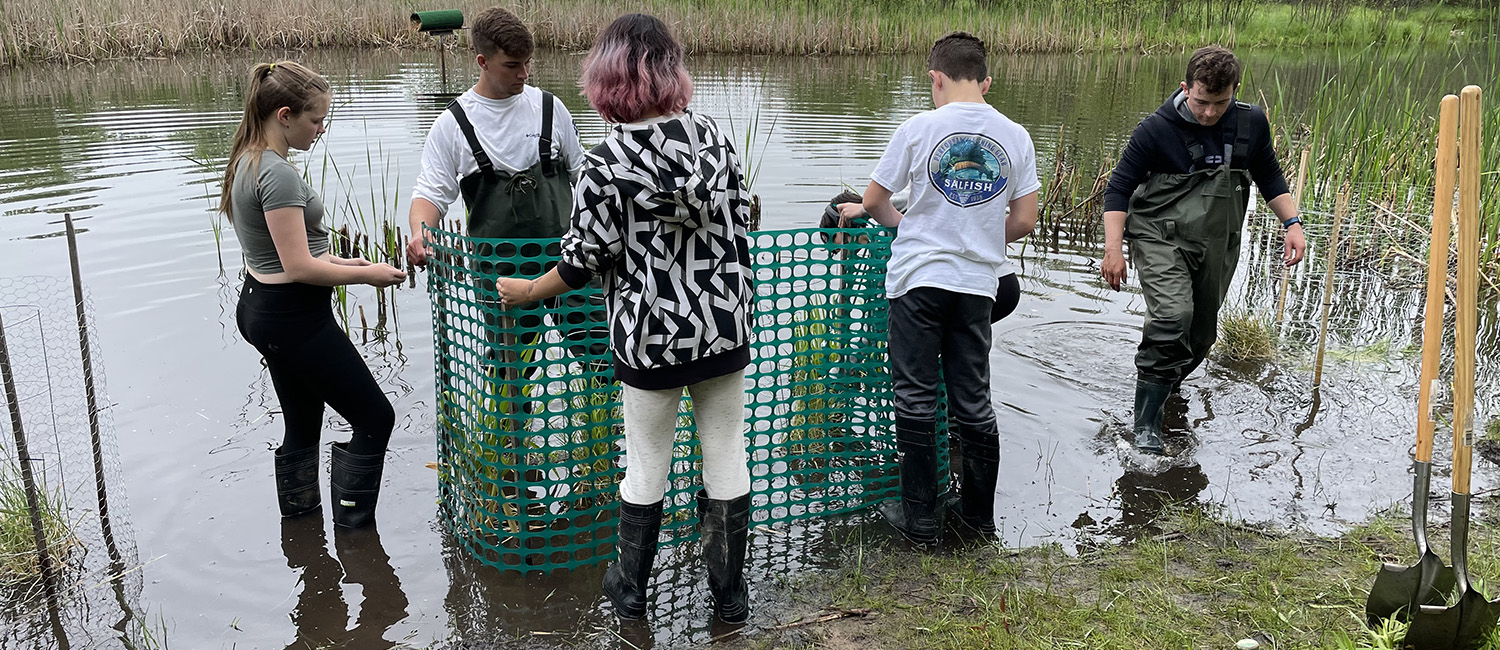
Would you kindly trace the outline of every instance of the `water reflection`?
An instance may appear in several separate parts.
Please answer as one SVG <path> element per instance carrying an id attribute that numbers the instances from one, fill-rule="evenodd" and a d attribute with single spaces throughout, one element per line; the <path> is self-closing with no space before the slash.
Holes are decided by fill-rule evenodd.
<path id="1" fill-rule="evenodd" d="M 295 631 L 295 639 L 285 648 L 301 650 L 348 648 L 379 650 L 396 647 L 397 643 L 384 639 L 385 632 L 407 617 L 408 599 L 383 547 L 376 523 L 355 530 L 335 526 L 334 543 L 337 560 L 328 553 L 323 516 L 312 515 L 281 519 L 281 548 L 289 568 L 300 573 L 301 588 L 296 605 L 290 615 Z M 349 627 L 348 604 L 345 600 L 343 584 L 359 585 L 360 599 L 353 627 Z"/>

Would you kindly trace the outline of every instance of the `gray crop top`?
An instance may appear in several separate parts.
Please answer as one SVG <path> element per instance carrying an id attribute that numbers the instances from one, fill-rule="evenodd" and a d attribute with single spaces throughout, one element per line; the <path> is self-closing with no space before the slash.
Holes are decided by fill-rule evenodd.
<path id="1" fill-rule="evenodd" d="M 232 218 L 233 226 L 248 268 L 262 274 L 280 273 L 284 270 L 266 223 L 265 212 L 292 206 L 303 207 L 309 253 L 315 258 L 329 252 L 329 231 L 323 223 L 324 209 L 322 201 L 291 164 L 269 148 L 260 155 L 258 174 L 250 173 L 252 156 L 241 156 L 231 192 Z"/>

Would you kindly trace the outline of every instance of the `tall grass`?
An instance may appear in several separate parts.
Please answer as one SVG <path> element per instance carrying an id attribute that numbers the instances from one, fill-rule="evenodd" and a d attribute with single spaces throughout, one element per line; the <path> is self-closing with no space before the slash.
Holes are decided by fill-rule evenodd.
<path id="1" fill-rule="evenodd" d="M 1500 48 L 1493 43 L 1474 51 L 1459 64 L 1448 70 L 1434 71 L 1424 68 L 1426 59 L 1379 47 L 1344 53 L 1328 64 L 1323 82 L 1313 96 L 1294 106 L 1274 65 L 1258 79 L 1247 79 L 1241 97 L 1265 103 L 1283 159 L 1290 164 L 1305 149 L 1312 152 L 1308 187 L 1303 199 L 1313 225 L 1326 221 L 1329 214 L 1317 206 L 1330 206 L 1339 187 L 1353 188 L 1349 221 L 1354 226 L 1373 226 L 1396 235 L 1388 244 L 1399 247 L 1402 236 L 1411 235 L 1423 242 L 1429 221 L 1408 219 L 1432 214 L 1438 102 L 1443 94 L 1456 94 L 1467 84 L 1492 85 L 1482 117 L 1482 169 L 1490 180 L 1500 171 L 1500 104 L 1496 98 L 1493 71 L 1500 68 Z M 1500 182 L 1482 182 L 1483 258 L 1491 267 L 1500 266 Z M 1428 93 L 1413 86 L 1411 79 L 1435 76 L 1441 79 L 1440 89 Z M 1397 253 L 1423 263 L 1426 251 L 1403 251 Z M 1391 251 L 1355 250 L 1362 255 Z"/>
<path id="2" fill-rule="evenodd" d="M 43 574 L 39 560 L 31 517 L 31 511 L 23 484 L 16 472 L 7 466 L 0 467 L 0 595 L 16 604 L 26 603 L 41 593 Z M 75 551 L 81 549 L 81 545 L 66 515 L 66 508 L 59 494 L 42 489 L 38 499 L 38 507 L 47 552 L 54 567 L 67 567 Z"/>
<path id="3" fill-rule="evenodd" d="M 1325 8 L 1325 3 L 1242 0 L 1197 3 L 1172 0 L 953 0 L 939 4 L 916 0 L 642 0 L 627 7 L 668 19 L 690 50 L 740 53 L 805 54 L 925 52 L 935 38 L 954 29 L 966 29 L 985 39 L 996 52 L 1038 52 L 1183 50 L 1209 41 L 1241 46 L 1321 46 L 1377 43 L 1432 44 L 1476 42 L 1497 30 L 1493 10 L 1439 5 L 1421 8 L 1366 7 L 1343 0 Z M 318 3 L 236 0 L 205 4 L 186 0 L 78 0 L 67 4 L 40 0 L 5 0 L 0 6 L 0 66 L 33 60 L 89 61 L 101 58 L 153 56 L 216 48 L 304 48 L 328 46 L 429 47 L 432 41 L 409 30 L 410 4 L 359 0 Z M 575 49 L 587 48 L 601 28 L 627 9 L 609 0 L 521 0 L 506 4 L 534 27 L 540 44 Z M 446 4 L 471 16 L 494 4 L 488 1 L 464 0 Z"/>

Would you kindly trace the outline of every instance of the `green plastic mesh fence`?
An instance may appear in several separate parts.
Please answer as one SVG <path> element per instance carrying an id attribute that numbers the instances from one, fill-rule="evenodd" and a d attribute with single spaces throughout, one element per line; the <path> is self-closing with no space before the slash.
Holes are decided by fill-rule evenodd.
<path id="1" fill-rule="evenodd" d="M 480 561 L 503 570 L 546 571 L 598 564 L 614 557 L 614 510 L 625 461 L 618 385 L 613 382 L 603 297 L 595 285 L 528 308 L 501 310 L 494 291 L 496 277 L 537 277 L 557 259 L 557 241 L 476 239 L 432 229 L 426 235 L 433 248 L 428 285 L 434 311 L 440 501 L 443 520 L 455 539 Z M 891 387 L 887 363 L 884 276 L 891 234 L 883 229 L 805 230 L 752 232 L 756 333 L 746 380 L 747 425 L 753 496 L 753 525 L 771 525 L 853 511 L 897 494 Z M 663 528 L 666 541 L 691 539 L 700 460 L 689 401 L 683 398 Z"/>

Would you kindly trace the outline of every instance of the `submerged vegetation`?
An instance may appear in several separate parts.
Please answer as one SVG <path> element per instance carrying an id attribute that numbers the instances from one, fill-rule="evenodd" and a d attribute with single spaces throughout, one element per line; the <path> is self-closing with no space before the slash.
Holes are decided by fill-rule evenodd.
<path id="1" fill-rule="evenodd" d="M 1211 41 L 1242 47 L 1314 47 L 1379 43 L 1437 45 L 1478 43 L 1496 31 L 1497 17 L 1485 0 L 1461 0 L 1413 6 L 1404 2 L 1222 0 L 1200 3 L 1163 0 L 957 0 L 936 4 L 914 0 L 773 0 L 643 0 L 625 5 L 607 0 L 530 0 L 506 4 L 534 26 L 541 45 L 575 49 L 587 48 L 600 29 L 624 11 L 645 11 L 668 19 L 691 51 L 769 54 L 860 54 L 925 52 L 935 38 L 952 29 L 969 29 L 1003 52 L 1154 51 L 1187 49 Z M 34 0 L 10 0 L 0 4 L 0 66 L 35 60 L 86 61 L 104 58 L 154 56 L 219 48 L 430 47 L 431 39 L 412 32 L 407 19 L 414 5 L 363 0 L 335 3 L 247 2 L 197 3 L 186 0 L 81 0 L 69 4 Z M 495 3 L 466 0 L 446 5 L 470 16 Z"/>

